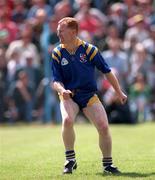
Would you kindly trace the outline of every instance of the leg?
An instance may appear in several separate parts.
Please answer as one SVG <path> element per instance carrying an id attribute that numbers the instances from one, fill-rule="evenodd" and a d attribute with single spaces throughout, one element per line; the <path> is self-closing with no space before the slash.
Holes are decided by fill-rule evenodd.
<path id="1" fill-rule="evenodd" d="M 25 112 L 24 117 L 27 122 L 28 123 L 32 122 L 32 114 L 33 106 L 33 102 L 31 101 L 27 102 L 26 101 L 25 108 L 24 114 Z"/>
<path id="2" fill-rule="evenodd" d="M 60 104 L 60 108 L 62 117 L 62 135 L 65 148 L 66 151 L 73 150 L 74 148 L 75 135 L 73 127 L 73 124 L 76 116 L 79 110 L 78 105 L 71 99 L 67 100 L 61 100 Z"/>
<path id="3" fill-rule="evenodd" d="M 63 100 L 60 102 L 60 106 L 62 117 L 62 135 L 65 148 L 66 152 L 65 153 L 66 157 L 66 161 L 63 172 L 65 174 L 72 173 L 73 169 L 75 169 L 77 168 L 77 164 L 75 158 L 74 144 L 75 140 L 75 135 L 73 127 L 74 120 L 79 110 L 78 105 L 71 99 L 67 100 Z"/>
<path id="4" fill-rule="evenodd" d="M 112 158 L 111 154 L 112 148 L 112 144 L 111 135 L 109 129 L 107 117 L 105 110 L 101 103 L 95 103 L 83 109 L 83 111 L 86 116 L 90 120 L 93 122 L 97 129 L 99 134 L 99 144 L 103 157 L 103 161 L 102 159 L 104 171 L 105 173 L 116 174 L 120 173 L 120 172 L 117 168 L 112 165 Z"/>
<path id="5" fill-rule="evenodd" d="M 108 123 L 107 116 L 104 108 L 101 103 L 96 103 L 83 109 L 83 111 L 86 116 L 89 120 L 93 122 L 93 123 L 97 129 L 99 134 L 99 146 L 103 155 L 103 157 L 111 157 L 112 142 L 110 133 Z"/>

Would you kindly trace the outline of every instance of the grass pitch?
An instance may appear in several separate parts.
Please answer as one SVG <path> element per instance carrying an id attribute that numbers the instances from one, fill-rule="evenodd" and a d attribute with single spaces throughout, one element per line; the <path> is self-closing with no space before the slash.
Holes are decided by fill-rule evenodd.
<path id="1" fill-rule="evenodd" d="M 75 148 L 78 165 L 78 169 L 71 175 L 62 175 L 62 171 L 64 162 L 64 149 L 61 137 L 61 127 L 57 126 L 45 125 L 46 126 L 32 125 L 28 126 L 24 125 L 9 127 L 0 127 L 0 179 L 3 180 L 65 180 L 94 180 L 107 179 L 111 180 L 114 179 L 118 180 L 133 179 L 133 178 L 155 180 L 155 123 L 144 123 L 146 124 L 132 125 L 111 125 L 111 129 L 113 140 L 113 154 L 114 164 L 116 164 L 122 172 L 122 174 L 118 176 L 108 175 L 103 175 L 101 163 L 101 154 L 98 145 L 98 137 L 95 127 L 89 124 L 79 124 L 75 125 L 76 137 L 76 143 Z"/>

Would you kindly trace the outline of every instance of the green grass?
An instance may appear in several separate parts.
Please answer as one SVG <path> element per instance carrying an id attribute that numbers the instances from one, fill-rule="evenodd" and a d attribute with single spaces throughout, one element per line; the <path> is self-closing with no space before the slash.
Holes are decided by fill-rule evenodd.
<path id="1" fill-rule="evenodd" d="M 0 180 L 44 180 L 48 179 L 51 180 L 67 179 L 65 180 L 74 179 L 85 180 L 114 179 L 118 180 L 121 179 L 144 179 L 155 180 L 155 123 L 144 123 L 146 124 L 134 125 L 111 125 L 111 129 L 113 140 L 113 155 L 114 163 L 119 167 L 122 172 L 120 176 L 104 175 L 102 173 L 101 158 L 101 154 L 98 147 L 98 137 L 95 128 L 89 124 L 79 124 L 75 126 L 76 136 L 76 144 L 75 148 L 77 156 L 78 168 L 72 175 L 62 175 L 62 172 L 64 160 L 64 149 L 61 137 L 61 126 L 41 126 L 37 125 L 29 126 L 24 125 L 9 127 L 0 127 Z"/>

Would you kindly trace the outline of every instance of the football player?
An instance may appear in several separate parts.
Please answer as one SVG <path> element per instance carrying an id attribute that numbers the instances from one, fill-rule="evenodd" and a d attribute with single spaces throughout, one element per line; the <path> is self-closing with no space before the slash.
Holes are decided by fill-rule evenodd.
<path id="1" fill-rule="evenodd" d="M 58 92 L 60 99 L 60 106 L 62 117 L 62 135 L 66 153 L 65 151 L 66 160 L 63 173 L 72 173 L 73 169 L 77 169 L 77 163 L 74 149 L 75 135 L 73 125 L 74 125 L 74 121 L 79 110 L 82 110 L 84 114 L 95 126 L 98 132 L 99 136 L 99 146 L 101 150 L 103 158 L 102 160 L 103 166 L 103 171 L 109 173 L 118 173 L 120 172 L 117 167 L 114 166 L 112 160 L 112 145 L 111 134 L 110 134 L 107 116 L 105 110 L 96 93 L 97 91 L 97 87 L 95 77 L 95 67 L 100 70 L 104 74 L 115 90 L 119 100 L 122 104 L 126 102 L 127 96 L 123 92 L 115 75 L 114 75 L 102 56 L 101 55 L 97 47 L 82 40 L 78 38 L 78 23 L 75 18 L 65 17 L 58 22 L 57 33 L 60 40 L 60 44 L 53 50 L 52 55 L 53 88 Z"/>

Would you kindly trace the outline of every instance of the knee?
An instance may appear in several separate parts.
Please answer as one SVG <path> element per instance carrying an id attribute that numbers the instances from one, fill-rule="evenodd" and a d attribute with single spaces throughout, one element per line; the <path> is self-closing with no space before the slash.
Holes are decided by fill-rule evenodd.
<path id="1" fill-rule="evenodd" d="M 101 134 L 105 135 L 109 133 L 109 127 L 107 122 L 102 122 L 102 121 L 98 124 L 98 128 L 99 134 Z"/>
<path id="2" fill-rule="evenodd" d="M 67 117 L 63 120 L 63 124 L 64 128 L 69 128 L 73 126 L 73 119 L 69 117 Z"/>

